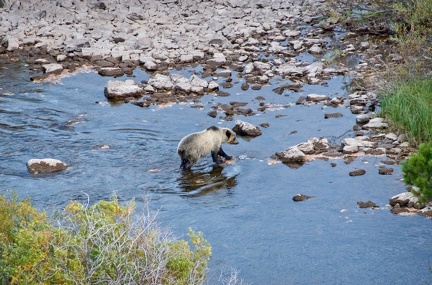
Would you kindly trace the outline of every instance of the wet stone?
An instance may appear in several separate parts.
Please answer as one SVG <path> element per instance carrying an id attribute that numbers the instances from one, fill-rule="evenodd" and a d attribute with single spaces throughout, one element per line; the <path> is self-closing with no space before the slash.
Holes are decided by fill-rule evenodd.
<path id="1" fill-rule="evenodd" d="M 209 116 L 213 118 L 216 118 L 217 114 L 217 111 L 213 110 L 211 111 L 210 111 L 206 114 Z"/>
<path id="2" fill-rule="evenodd" d="M 394 171 L 394 169 L 392 168 L 384 167 L 380 167 L 379 170 L 379 174 L 382 175 L 392 175 Z"/>
<path id="3" fill-rule="evenodd" d="M 338 118 L 343 117 L 343 114 L 339 113 L 326 113 L 328 114 L 324 114 L 324 118 L 326 119 L 333 118 Z"/>
<path id="4" fill-rule="evenodd" d="M 30 159 L 27 163 L 27 167 L 29 172 L 33 174 L 43 174 L 56 172 L 61 171 L 67 169 L 68 165 L 65 163 L 59 160 L 50 158 L 47 158 L 43 159 Z"/>
<path id="5" fill-rule="evenodd" d="M 296 102 L 296 105 L 301 105 L 306 98 L 305 96 L 300 96 Z"/>
<path id="6" fill-rule="evenodd" d="M 99 75 L 103 76 L 118 77 L 124 75 L 124 73 L 122 69 L 121 68 L 109 67 L 102 67 L 104 68 L 100 68 L 98 72 Z"/>
<path id="7" fill-rule="evenodd" d="M 249 89 L 249 84 L 247 82 L 243 82 L 245 83 L 242 83 L 241 88 L 244 92 L 245 91 Z"/>
<path id="8" fill-rule="evenodd" d="M 370 208 L 374 209 L 380 207 L 378 206 L 373 202 L 369 200 L 370 201 L 365 202 L 361 201 L 358 201 L 357 203 L 360 209 L 361 208 Z"/>
<path id="9" fill-rule="evenodd" d="M 104 91 L 104 93 L 105 97 L 111 100 L 123 100 L 128 97 L 138 97 L 142 96 L 144 93 L 144 89 L 132 80 L 120 81 L 113 80 L 109 80 L 106 85 Z"/>
<path id="10" fill-rule="evenodd" d="M 365 174 L 366 172 L 365 170 L 361 169 L 357 169 L 348 173 L 350 174 L 348 175 L 353 176 L 361 176 Z"/>
<path id="11" fill-rule="evenodd" d="M 244 136 L 249 136 L 253 137 L 260 136 L 262 133 L 262 131 L 256 126 L 250 123 L 239 120 L 238 120 L 235 122 L 236 124 L 233 129 L 234 132 L 239 135 Z"/>
<path id="12" fill-rule="evenodd" d="M 302 194 L 298 194 L 294 196 L 293 196 L 292 200 L 295 202 L 299 202 L 304 201 L 309 199 L 314 198 L 314 196 L 310 196 Z"/>

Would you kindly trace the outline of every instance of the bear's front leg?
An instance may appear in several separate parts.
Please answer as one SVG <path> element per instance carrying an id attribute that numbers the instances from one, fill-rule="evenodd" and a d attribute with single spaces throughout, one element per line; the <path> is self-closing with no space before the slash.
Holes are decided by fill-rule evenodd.
<path id="1" fill-rule="evenodd" d="M 193 165 L 195 163 L 193 163 L 188 159 L 182 159 L 182 162 L 180 167 L 182 170 L 186 170 L 190 169 Z"/>
<path id="2" fill-rule="evenodd" d="M 218 156 L 219 155 L 223 157 L 228 160 L 230 160 L 234 157 L 227 155 L 223 150 L 221 146 L 218 152 Z"/>

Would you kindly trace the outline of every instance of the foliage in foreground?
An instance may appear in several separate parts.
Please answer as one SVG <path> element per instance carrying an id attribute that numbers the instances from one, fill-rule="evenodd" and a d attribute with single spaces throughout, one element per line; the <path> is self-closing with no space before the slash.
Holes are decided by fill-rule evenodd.
<path id="1" fill-rule="evenodd" d="M 45 213 L 38 212 L 27 199 L 20 202 L 15 196 L 9 200 L 4 196 L 0 196 L 0 284 L 203 284 L 205 280 L 205 272 L 211 253 L 211 248 L 200 232 L 189 231 L 190 242 L 195 246 L 193 251 L 186 240 L 172 240 L 167 233 L 163 232 L 148 212 L 139 217 L 133 216 L 135 207 L 133 203 L 124 206 L 120 206 L 116 197 L 109 201 L 101 201 L 89 208 L 78 202 L 71 202 L 65 209 L 66 214 L 58 220 L 59 226 L 53 226 Z"/>
<path id="2" fill-rule="evenodd" d="M 419 197 L 420 202 L 424 203 L 428 201 L 432 200 L 432 143 L 422 143 L 419 147 L 418 151 L 410 156 L 402 165 L 402 169 L 404 178 L 404 182 L 411 185 L 416 186 L 418 190 L 413 190 L 411 191 Z"/>
<path id="3" fill-rule="evenodd" d="M 425 78 L 421 79 L 414 79 L 397 84 L 392 90 L 385 93 L 380 97 L 382 110 L 383 115 L 389 119 L 396 128 L 402 130 L 407 133 L 410 138 L 415 142 L 432 142 L 432 78 Z"/>

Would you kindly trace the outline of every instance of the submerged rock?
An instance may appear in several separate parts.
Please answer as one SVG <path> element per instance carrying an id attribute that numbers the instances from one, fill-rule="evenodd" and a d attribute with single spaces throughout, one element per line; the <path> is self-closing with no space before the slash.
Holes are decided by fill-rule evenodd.
<path id="1" fill-rule="evenodd" d="M 30 159 L 27 163 L 27 167 L 29 172 L 33 174 L 43 174 L 61 171 L 67 169 L 68 165 L 65 163 L 59 160 L 50 158 L 46 158 L 44 159 Z"/>

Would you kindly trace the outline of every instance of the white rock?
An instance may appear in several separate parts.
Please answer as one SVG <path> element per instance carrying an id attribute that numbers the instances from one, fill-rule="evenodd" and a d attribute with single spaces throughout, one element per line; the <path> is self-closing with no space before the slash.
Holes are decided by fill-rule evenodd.
<path id="1" fill-rule="evenodd" d="M 276 68 L 275 71 L 279 74 L 283 75 L 296 76 L 303 76 L 307 73 L 307 69 L 304 67 L 298 67 L 294 65 L 290 64 L 283 64 Z"/>
<path id="2" fill-rule="evenodd" d="M 40 174 L 56 172 L 64 170 L 69 166 L 67 164 L 59 160 L 50 158 L 46 158 L 44 159 L 30 159 L 27 163 L 27 167 L 30 173 L 35 174 Z"/>
<path id="3" fill-rule="evenodd" d="M 188 63 L 193 62 L 194 56 L 191 54 L 187 54 L 185 55 L 181 55 L 180 58 L 180 62 L 183 63 Z"/>
<path id="4" fill-rule="evenodd" d="M 219 88 L 219 84 L 214 81 L 210 81 L 208 85 L 208 89 L 212 91 L 213 91 Z"/>
<path id="5" fill-rule="evenodd" d="M 257 126 L 250 123 L 239 120 L 236 120 L 235 124 L 236 124 L 233 129 L 237 134 L 246 136 L 250 136 L 254 137 L 259 136 L 263 133 L 262 132 Z"/>
<path id="6" fill-rule="evenodd" d="M 146 69 L 147 70 L 152 71 L 157 70 L 158 66 L 156 62 L 150 59 L 146 61 L 145 60 L 144 66 Z"/>
<path id="7" fill-rule="evenodd" d="M 355 145 L 347 145 L 343 147 L 343 152 L 344 154 L 348 154 L 357 153 L 359 151 L 359 147 Z"/>
<path id="8" fill-rule="evenodd" d="M 306 97 L 306 99 L 307 101 L 318 102 L 324 101 L 329 99 L 330 98 L 326 95 L 314 94 L 308 94 Z"/>
<path id="9" fill-rule="evenodd" d="M 301 162 L 299 163 L 305 162 L 306 158 L 306 156 L 297 146 L 293 146 L 282 152 L 280 152 L 276 153 L 276 156 L 281 160 L 284 162 Z"/>
<path id="10" fill-rule="evenodd" d="M 42 65 L 43 69 L 44 69 L 45 73 L 52 73 L 61 72 L 63 70 L 63 66 L 60 64 L 54 63 L 50 63 L 52 64 L 46 64 Z"/>
<path id="11" fill-rule="evenodd" d="M 318 44 L 314 44 L 309 50 L 310 53 L 313 54 L 319 54 L 323 52 L 323 50 Z"/>
<path id="12" fill-rule="evenodd" d="M 144 93 L 144 89 L 132 80 L 121 81 L 115 80 L 109 80 L 106 85 L 105 88 L 104 93 L 107 98 L 115 100 L 124 99 L 128 97 L 138 97 L 143 95 Z"/>
<path id="13" fill-rule="evenodd" d="M 297 146 L 299 150 L 306 154 L 312 154 L 314 151 L 314 146 L 313 142 L 309 141 L 301 143 Z"/>
<path id="14" fill-rule="evenodd" d="M 58 63 L 59 62 L 62 62 L 66 60 L 67 58 L 67 56 L 65 55 L 60 54 L 62 55 L 57 55 L 56 59 Z"/>
<path id="15" fill-rule="evenodd" d="M 367 124 L 362 127 L 365 129 L 372 129 L 387 128 L 388 126 L 388 124 L 384 122 L 384 119 L 382 118 L 372 118 Z"/>
<path id="16" fill-rule="evenodd" d="M 198 77 L 198 76 L 194 74 L 194 75 L 191 76 L 189 80 L 192 85 L 195 86 L 201 86 L 199 87 L 207 88 L 209 84 L 207 81 L 203 79 Z"/>
<path id="17" fill-rule="evenodd" d="M 398 139 L 398 135 L 397 135 L 394 133 L 388 133 L 390 134 L 386 134 L 385 137 L 385 138 L 389 139 L 393 141 L 396 141 Z"/>
<path id="18" fill-rule="evenodd" d="M 364 124 L 368 122 L 369 122 L 370 118 L 371 117 L 367 114 L 363 114 L 356 116 L 356 123 L 359 124 Z"/>
<path id="19" fill-rule="evenodd" d="M 259 70 L 267 70 L 271 69 L 271 64 L 257 61 L 253 63 L 254 68 L 255 68 Z"/>
<path id="20" fill-rule="evenodd" d="M 156 74 L 155 76 L 149 79 L 148 84 L 152 85 L 154 88 L 159 89 L 171 90 L 174 85 L 169 76 L 160 74 Z"/>
<path id="21" fill-rule="evenodd" d="M 245 65 L 244 69 L 244 73 L 247 74 L 251 73 L 254 69 L 254 65 L 253 63 L 249 63 Z"/>
<path id="22" fill-rule="evenodd" d="M 13 37 L 8 37 L 7 40 L 7 51 L 13 51 L 19 49 L 19 42 L 17 38 Z"/>
<path id="23" fill-rule="evenodd" d="M 184 91 L 182 92 L 190 93 L 192 88 L 192 84 L 191 84 L 188 82 L 178 82 L 180 83 L 176 83 L 174 87 L 177 90 Z"/>

